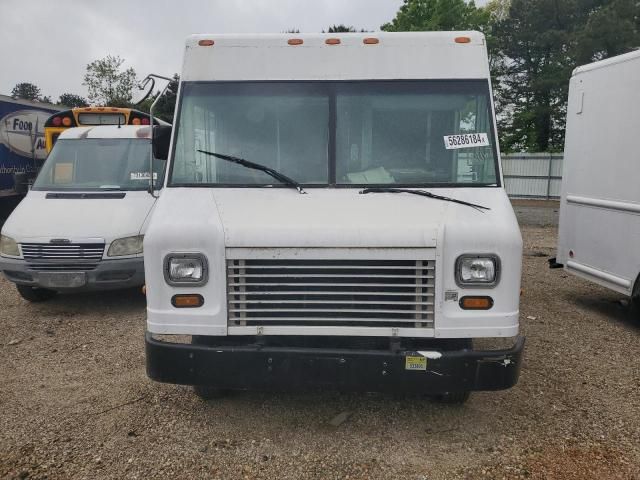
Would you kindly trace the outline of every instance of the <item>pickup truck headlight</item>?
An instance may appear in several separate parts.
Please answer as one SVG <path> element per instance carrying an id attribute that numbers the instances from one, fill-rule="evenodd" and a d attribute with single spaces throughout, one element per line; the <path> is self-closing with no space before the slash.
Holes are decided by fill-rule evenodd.
<path id="1" fill-rule="evenodd" d="M 9 237 L 4 235 L 0 235 L 0 254 L 9 256 L 20 257 L 20 252 L 19 247 L 16 241 Z"/>
<path id="2" fill-rule="evenodd" d="M 171 254 L 166 256 L 164 263 L 164 276 L 168 284 L 176 286 L 198 286 L 206 284 L 208 277 L 208 268 L 206 259 L 203 255 L 195 253 L 186 253 L 182 254 Z"/>
<path id="3" fill-rule="evenodd" d="M 498 257 L 494 255 L 461 255 L 456 262 L 456 281 L 461 288 L 466 286 L 487 287 L 491 287 L 497 284 L 499 277 L 500 262 Z"/>
<path id="4" fill-rule="evenodd" d="M 143 235 L 139 235 L 135 236 L 120 238 L 112 241 L 107 253 L 107 256 L 111 257 L 133 255 L 143 253 Z"/>

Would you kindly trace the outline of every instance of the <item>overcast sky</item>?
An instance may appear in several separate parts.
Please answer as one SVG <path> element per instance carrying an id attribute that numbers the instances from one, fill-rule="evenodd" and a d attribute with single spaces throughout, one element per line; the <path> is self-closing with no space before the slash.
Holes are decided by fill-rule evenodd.
<path id="1" fill-rule="evenodd" d="M 184 40 L 187 35 L 194 33 L 257 33 L 280 32 L 297 27 L 302 32 L 319 32 L 334 24 L 342 23 L 369 30 L 379 30 L 380 25 L 392 20 L 403 0 L 192 0 L 172 1 L 168 0 L 144 1 L 116 0 L 101 1 L 65 0 L 0 0 L 0 94 L 9 95 L 14 85 L 20 82 L 30 82 L 40 86 L 43 95 L 48 95 L 55 101 L 61 93 L 69 92 L 86 96 L 86 88 L 81 84 L 87 64 L 108 54 L 118 55 L 126 60 L 126 66 L 133 66 L 140 78 L 151 72 L 167 75 L 180 71 Z"/>

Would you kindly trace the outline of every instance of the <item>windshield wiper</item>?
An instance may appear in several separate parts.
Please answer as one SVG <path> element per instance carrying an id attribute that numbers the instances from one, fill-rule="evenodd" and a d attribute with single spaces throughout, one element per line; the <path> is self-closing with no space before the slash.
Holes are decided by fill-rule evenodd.
<path id="1" fill-rule="evenodd" d="M 262 171 L 286 185 L 290 186 L 298 190 L 299 194 L 305 194 L 307 193 L 298 182 L 271 168 L 237 157 L 229 155 L 206 151 L 197 149 L 197 151 L 207 155 L 213 156 L 220 159 L 241 165 L 251 169 Z"/>
<path id="2" fill-rule="evenodd" d="M 439 195 L 423 190 L 416 190 L 401 188 L 375 187 L 365 188 L 359 192 L 360 194 L 377 193 L 407 193 L 455 203 L 463 205 L 469 206 L 483 213 L 484 210 L 489 210 L 491 208 L 456 199 Z"/>

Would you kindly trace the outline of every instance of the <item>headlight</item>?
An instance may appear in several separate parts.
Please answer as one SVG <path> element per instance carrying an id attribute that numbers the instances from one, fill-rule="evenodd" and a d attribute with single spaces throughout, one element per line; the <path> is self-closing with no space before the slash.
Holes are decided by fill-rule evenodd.
<path id="1" fill-rule="evenodd" d="M 106 255 L 111 257 L 118 256 L 133 255 L 143 253 L 143 235 L 137 235 L 139 236 L 134 236 L 117 239 L 112 242 Z"/>
<path id="2" fill-rule="evenodd" d="M 18 245 L 15 240 L 9 237 L 4 235 L 0 235 L 0 254 L 17 257 L 20 256 L 20 251 Z"/>
<path id="3" fill-rule="evenodd" d="M 204 285 L 208 279 L 207 263 L 206 259 L 203 255 L 195 253 L 187 253 L 183 254 L 171 254 L 166 257 L 164 263 L 164 273 L 167 283 L 178 286 L 183 285 Z"/>
<path id="4" fill-rule="evenodd" d="M 456 280 L 459 286 L 494 286 L 498 281 L 500 263 L 498 257 L 493 255 L 461 255 L 456 262 Z"/>

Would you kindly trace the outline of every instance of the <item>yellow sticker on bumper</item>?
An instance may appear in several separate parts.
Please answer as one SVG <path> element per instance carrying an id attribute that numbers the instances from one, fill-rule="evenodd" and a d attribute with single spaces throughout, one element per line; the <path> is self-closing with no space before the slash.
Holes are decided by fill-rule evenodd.
<path id="1" fill-rule="evenodd" d="M 405 356 L 405 370 L 411 370 L 426 371 L 427 363 L 427 358 L 422 356 Z"/>

